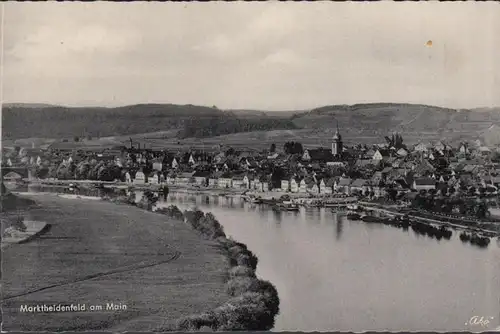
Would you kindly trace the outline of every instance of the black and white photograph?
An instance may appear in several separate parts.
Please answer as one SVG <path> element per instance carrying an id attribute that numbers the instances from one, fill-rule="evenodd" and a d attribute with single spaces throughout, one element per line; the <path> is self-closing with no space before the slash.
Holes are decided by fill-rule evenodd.
<path id="1" fill-rule="evenodd" d="M 500 331 L 500 4 L 495 2 L 213 2 L 5 2 L 0 4 L 1 206 L 1 323 L 3 332 L 172 332 L 211 331 L 393 332 Z"/>

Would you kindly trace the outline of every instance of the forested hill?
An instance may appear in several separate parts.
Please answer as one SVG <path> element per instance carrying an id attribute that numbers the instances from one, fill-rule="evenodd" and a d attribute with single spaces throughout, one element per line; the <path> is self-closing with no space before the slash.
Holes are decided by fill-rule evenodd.
<path id="1" fill-rule="evenodd" d="M 281 129 L 292 129 L 296 127 L 286 118 L 266 117 L 255 118 L 222 111 L 216 108 L 190 105 L 158 104 L 140 104 L 114 108 L 87 107 L 78 108 L 51 106 L 29 107 L 14 105 L 7 105 L 3 107 L 2 117 L 3 135 L 4 139 L 15 139 L 32 137 L 45 138 L 71 138 L 75 136 L 90 136 L 94 137 L 122 135 L 170 130 L 179 130 L 179 135 L 183 137 L 193 137 L 212 136 L 228 134 L 244 131 Z"/>

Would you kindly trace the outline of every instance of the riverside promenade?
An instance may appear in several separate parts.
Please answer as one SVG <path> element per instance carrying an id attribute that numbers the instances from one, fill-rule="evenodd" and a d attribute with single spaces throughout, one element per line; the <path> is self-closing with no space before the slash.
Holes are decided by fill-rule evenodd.
<path id="1" fill-rule="evenodd" d="M 229 264 L 212 241 L 204 240 L 197 233 L 184 223 L 134 207 L 106 202 L 72 197 L 64 198 L 55 194 L 45 194 L 41 196 L 21 196 L 36 201 L 38 206 L 29 210 L 30 217 L 35 221 L 50 222 L 52 227 L 48 232 L 29 242 L 9 246 L 2 250 L 2 285 L 3 330 L 8 331 L 57 331 L 104 330 L 116 332 L 131 331 L 162 331 L 171 329 L 172 324 L 180 317 L 212 310 L 228 300 L 224 281 Z M 35 311 L 44 305 L 76 306 L 69 312 L 57 312 L 39 313 Z"/>

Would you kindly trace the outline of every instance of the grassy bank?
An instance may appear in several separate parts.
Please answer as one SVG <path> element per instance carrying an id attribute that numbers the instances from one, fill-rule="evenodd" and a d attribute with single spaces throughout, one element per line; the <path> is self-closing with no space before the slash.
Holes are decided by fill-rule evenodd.
<path id="1" fill-rule="evenodd" d="M 255 273 L 258 261 L 257 257 L 243 244 L 229 238 L 225 235 L 223 227 L 212 213 L 205 213 L 199 210 L 181 212 L 177 207 L 173 205 L 169 207 L 158 209 L 156 213 L 165 215 L 174 220 L 185 223 L 198 232 L 202 238 L 215 241 L 226 256 L 230 265 L 226 285 L 228 297 L 228 301 L 215 309 L 203 313 L 186 316 L 179 319 L 171 330 L 183 331 L 212 330 L 216 331 L 249 330 L 271 330 L 274 326 L 275 317 L 279 311 L 279 299 L 277 291 L 272 283 L 257 278 Z M 132 205 L 151 211 L 155 202 L 154 196 L 147 191 L 141 200 L 136 204 L 132 198 L 122 194 L 110 200 L 121 203 Z"/>
<path id="2" fill-rule="evenodd" d="M 216 242 L 200 238 L 199 234 L 186 224 L 156 213 L 126 205 L 117 205 L 110 202 L 67 199 L 55 195 L 25 196 L 40 204 L 29 212 L 30 219 L 54 223 L 49 233 L 30 243 L 3 248 L 2 292 L 3 328 L 7 331 L 77 331 L 81 329 L 122 333 L 130 331 L 144 331 L 161 332 L 175 330 L 177 319 L 186 315 L 214 309 L 227 301 L 226 283 L 228 275 L 229 263 Z M 76 313 L 71 312 L 33 313 L 19 312 L 20 305 L 55 304 L 69 302 L 89 305 L 104 305 L 109 302 L 127 304 L 127 310 L 86 312 Z"/>

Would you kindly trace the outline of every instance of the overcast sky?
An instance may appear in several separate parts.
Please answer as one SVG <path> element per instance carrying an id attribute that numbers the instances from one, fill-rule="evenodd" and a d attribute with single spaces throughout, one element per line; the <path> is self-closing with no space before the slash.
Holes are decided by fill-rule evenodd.
<path id="1" fill-rule="evenodd" d="M 140 103 L 167 103 L 215 105 L 221 108 L 237 108 L 281 110 L 302 109 L 331 104 L 351 104 L 363 102 L 399 102 L 420 103 L 459 108 L 500 106 L 500 5 L 496 3 L 342 3 L 328 2 L 306 3 L 97 3 L 14 3 L 2 3 L 4 10 L 4 101 L 74 105 L 113 106 Z"/>

